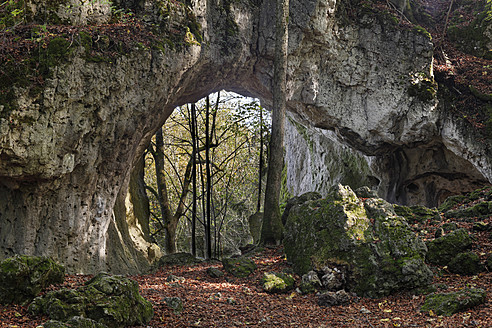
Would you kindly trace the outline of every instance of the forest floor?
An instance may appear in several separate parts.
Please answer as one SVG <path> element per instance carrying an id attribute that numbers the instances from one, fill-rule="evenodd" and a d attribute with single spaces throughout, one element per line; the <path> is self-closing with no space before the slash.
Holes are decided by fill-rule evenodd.
<path id="1" fill-rule="evenodd" d="M 440 286 L 440 291 L 447 292 L 460 290 L 466 287 L 477 287 L 487 290 L 489 297 L 486 303 L 463 313 L 459 313 L 449 317 L 431 316 L 419 310 L 425 300 L 425 295 L 414 295 L 403 293 L 377 299 L 363 298 L 353 295 L 349 304 L 344 306 L 322 307 L 318 305 L 316 294 L 302 295 L 294 291 L 286 294 L 268 294 L 261 289 L 260 280 L 264 273 L 273 271 L 277 272 L 291 268 L 286 260 L 281 247 L 272 249 L 265 249 L 252 257 L 258 267 L 255 273 L 246 278 L 238 278 L 226 273 L 222 278 L 212 278 L 207 273 L 207 268 L 214 267 L 222 269 L 220 262 L 204 262 L 199 264 L 180 266 L 167 266 L 152 274 L 130 277 L 139 283 L 142 295 L 153 304 L 155 315 L 147 327 L 484 327 L 492 327 L 492 272 L 483 272 L 475 276 L 463 276 L 451 274 L 441 267 L 432 267 L 435 273 L 434 283 Z M 7 306 L 0 305 L 0 327 L 36 327 L 49 318 L 29 315 L 26 306 L 11 305 Z M 487 254 L 492 250 L 489 232 L 474 233 L 476 240 L 473 251 L 483 255 Z M 71 275 L 66 277 L 64 284 L 55 287 L 56 289 L 64 287 L 77 288 L 92 276 Z M 164 297 L 179 297 L 184 305 L 182 312 L 176 313 L 166 305 Z M 462 222 L 457 226 L 468 227 L 471 222 Z M 492 218 L 485 221 L 491 225 Z M 434 228 L 429 226 L 428 232 Z"/>

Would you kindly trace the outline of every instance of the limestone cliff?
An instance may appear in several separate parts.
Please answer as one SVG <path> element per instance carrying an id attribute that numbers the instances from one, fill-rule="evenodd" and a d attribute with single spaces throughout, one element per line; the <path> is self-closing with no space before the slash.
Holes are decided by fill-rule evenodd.
<path id="1" fill-rule="evenodd" d="M 25 21 L 15 23 L 16 29 L 2 32 L 14 41 L 17 30 L 25 40 L 41 38 L 35 56 L 15 66 L 6 54 L 9 50 L 2 48 L 2 76 L 0 100 L 0 259 L 17 253 L 53 256 L 65 264 L 69 272 L 92 272 L 104 270 L 122 273 L 139 272 L 147 267 L 153 246 L 135 248 L 132 236 L 136 220 L 126 220 L 121 204 L 125 203 L 131 171 L 153 134 L 177 105 L 196 100 L 213 91 L 225 89 L 261 98 L 264 104 L 270 104 L 273 72 L 273 2 L 257 0 L 183 1 L 116 1 L 108 8 L 105 0 L 93 1 L 74 0 L 42 2 L 30 0 Z M 292 127 L 297 124 L 342 144 L 341 156 L 354 157 L 343 162 L 363 171 L 369 183 L 381 182 L 387 196 L 403 202 L 397 191 L 410 187 L 405 174 L 418 178 L 436 170 L 440 178 L 462 164 L 459 172 L 472 176 L 481 182 L 492 180 L 491 150 L 438 105 L 432 73 L 432 45 L 427 35 L 419 30 L 398 25 L 391 16 L 353 0 L 292 0 L 289 27 L 288 108 L 293 116 Z M 436 148 L 438 160 L 447 159 L 449 163 L 428 168 L 419 158 L 420 152 Z M 321 148 L 310 155 L 318 170 L 323 170 L 324 162 L 315 158 L 324 152 Z M 304 165 L 287 157 L 289 168 Z M 319 146 L 304 138 L 314 151 Z M 97 20 L 91 21 L 89 13 L 97 12 Z M 59 37 L 46 36 L 45 29 Z M 23 74 L 8 74 L 24 68 Z M 23 28 L 26 22 L 39 25 Z M 290 143 L 287 147 L 300 156 Z M 422 168 L 416 170 L 414 163 L 422 164 Z M 105 24 L 117 20 L 117 26 Z M 315 188 L 316 178 L 310 182 Z"/>

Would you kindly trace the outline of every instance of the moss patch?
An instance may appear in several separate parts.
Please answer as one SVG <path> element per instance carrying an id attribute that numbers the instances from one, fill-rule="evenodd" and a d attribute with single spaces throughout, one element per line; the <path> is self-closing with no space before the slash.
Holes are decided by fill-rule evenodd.
<path id="1" fill-rule="evenodd" d="M 437 315 L 451 316 L 456 313 L 465 311 L 473 307 L 484 303 L 486 299 L 486 292 L 482 289 L 466 289 L 458 292 L 442 294 L 433 293 L 427 296 L 424 304 L 421 308 L 421 312 L 429 312 L 432 310 Z"/>

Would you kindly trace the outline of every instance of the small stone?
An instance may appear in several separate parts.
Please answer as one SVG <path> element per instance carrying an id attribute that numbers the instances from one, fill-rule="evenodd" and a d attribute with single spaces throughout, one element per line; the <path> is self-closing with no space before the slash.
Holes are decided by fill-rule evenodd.
<path id="1" fill-rule="evenodd" d="M 472 243 L 472 240 L 468 232 L 464 229 L 458 229 L 447 234 L 441 237 L 427 243 L 428 251 L 426 257 L 428 262 L 433 264 L 442 265 L 446 265 L 457 255 L 462 252 L 471 247 Z"/>
<path id="2" fill-rule="evenodd" d="M 172 309 L 175 314 L 181 313 L 184 307 L 181 298 L 177 297 L 165 297 L 162 299 L 170 309 Z"/>
<path id="3" fill-rule="evenodd" d="M 185 278 L 184 277 L 180 277 L 170 274 L 172 275 L 170 275 L 166 278 L 166 282 L 184 282 L 185 280 Z"/>
<path id="4" fill-rule="evenodd" d="M 361 307 L 360 312 L 364 314 L 368 314 L 372 313 L 371 311 L 364 307 Z"/>
<path id="5" fill-rule="evenodd" d="M 328 290 L 337 291 L 335 290 L 340 290 L 343 285 L 344 282 L 343 275 L 339 269 L 335 268 L 326 267 L 322 270 L 324 274 L 321 279 L 323 286 L 324 287 Z"/>
<path id="6" fill-rule="evenodd" d="M 214 267 L 211 267 L 207 269 L 207 273 L 210 277 L 215 278 L 220 278 L 224 276 L 224 272 Z"/>

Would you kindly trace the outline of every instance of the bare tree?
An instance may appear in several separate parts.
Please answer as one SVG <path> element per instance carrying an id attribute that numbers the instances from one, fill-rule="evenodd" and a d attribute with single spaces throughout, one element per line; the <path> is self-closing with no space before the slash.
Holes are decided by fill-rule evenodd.
<path id="1" fill-rule="evenodd" d="M 274 71 L 273 94 L 272 129 L 270 144 L 270 155 L 268 163 L 268 174 L 265 194 L 264 213 L 261 235 L 261 242 L 265 244 L 278 244 L 281 243 L 283 227 L 281 221 L 279 205 L 281 182 L 281 176 L 284 162 L 283 158 L 284 150 L 284 130 L 286 107 L 286 77 L 287 61 L 288 39 L 288 26 L 289 4 L 289 0 L 276 0 L 276 17 Z"/>

